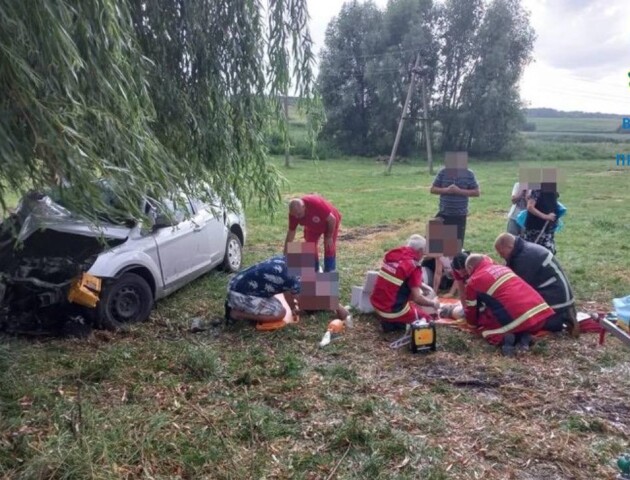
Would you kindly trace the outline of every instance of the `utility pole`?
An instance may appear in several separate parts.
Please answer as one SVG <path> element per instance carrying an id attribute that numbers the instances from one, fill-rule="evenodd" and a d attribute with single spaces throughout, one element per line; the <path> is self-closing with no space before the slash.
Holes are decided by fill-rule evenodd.
<path id="1" fill-rule="evenodd" d="M 290 167 L 289 142 L 288 134 L 289 124 L 288 101 L 288 90 L 289 89 L 285 90 L 284 103 L 285 128 L 285 167 L 288 168 Z"/>
<path id="2" fill-rule="evenodd" d="M 405 115 L 408 109 L 412 94 L 414 86 L 415 86 L 416 72 L 419 66 L 420 58 L 419 53 L 416 57 L 414 66 L 412 69 L 411 77 L 406 99 L 403 109 L 401 113 L 401 117 L 398 128 L 395 140 L 389 161 L 387 167 L 386 173 L 389 174 L 395 157 L 400 140 L 404 124 Z"/>
<path id="3" fill-rule="evenodd" d="M 425 136 L 429 169 L 429 173 L 433 175 L 432 149 L 431 144 L 431 135 L 428 117 L 428 107 L 427 102 L 425 81 L 423 77 L 422 82 L 423 111 L 424 122 Z"/>

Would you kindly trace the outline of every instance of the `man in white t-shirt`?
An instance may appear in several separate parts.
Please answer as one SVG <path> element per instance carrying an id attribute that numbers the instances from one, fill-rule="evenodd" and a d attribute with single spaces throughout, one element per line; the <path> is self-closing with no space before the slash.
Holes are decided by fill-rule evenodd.
<path id="1" fill-rule="evenodd" d="M 511 196 L 512 206 L 508 214 L 507 232 L 516 236 L 520 235 L 522 229 L 516 221 L 516 219 L 519 213 L 527 208 L 527 201 L 526 196 L 528 187 L 526 183 L 516 182 L 513 187 Z"/>

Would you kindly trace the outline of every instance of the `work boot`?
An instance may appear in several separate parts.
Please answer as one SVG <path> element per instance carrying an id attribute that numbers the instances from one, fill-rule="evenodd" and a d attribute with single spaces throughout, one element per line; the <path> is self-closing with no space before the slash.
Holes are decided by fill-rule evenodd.
<path id="1" fill-rule="evenodd" d="M 515 356 L 515 348 L 516 338 L 514 334 L 505 334 L 502 345 L 502 352 L 504 356 L 512 357 Z"/>
<path id="2" fill-rule="evenodd" d="M 531 345 L 533 340 L 532 335 L 528 333 L 523 333 L 518 336 L 518 340 L 516 348 L 521 352 L 525 352 L 529 351 Z"/>

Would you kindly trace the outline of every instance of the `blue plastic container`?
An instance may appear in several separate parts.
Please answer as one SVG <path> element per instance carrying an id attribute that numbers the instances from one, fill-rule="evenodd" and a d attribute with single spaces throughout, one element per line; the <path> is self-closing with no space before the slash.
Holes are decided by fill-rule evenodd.
<path id="1" fill-rule="evenodd" d="M 621 322 L 625 323 L 627 330 L 630 323 L 630 295 L 622 298 L 617 298 L 613 299 L 613 305 L 616 313 L 618 317 Z"/>

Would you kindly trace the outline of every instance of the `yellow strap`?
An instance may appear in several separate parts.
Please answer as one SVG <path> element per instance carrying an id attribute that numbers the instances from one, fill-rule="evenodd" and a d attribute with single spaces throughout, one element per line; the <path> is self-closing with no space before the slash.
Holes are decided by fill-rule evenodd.
<path id="1" fill-rule="evenodd" d="M 526 312 L 510 323 L 498 329 L 485 331 L 481 334 L 485 338 L 490 335 L 504 334 L 515 328 L 519 326 L 532 317 L 548 308 L 548 304 L 544 302 Z"/>
<path id="2" fill-rule="evenodd" d="M 382 270 L 380 270 L 378 274 L 379 276 L 388 281 L 398 286 L 401 286 L 404 282 L 400 279 L 393 276 L 387 273 Z"/>
<path id="3" fill-rule="evenodd" d="M 467 306 L 471 306 L 472 307 L 477 305 L 477 301 L 476 300 L 470 301 L 472 300 L 466 300 L 466 304 Z"/>
<path id="4" fill-rule="evenodd" d="M 516 276 L 517 275 L 512 272 L 508 272 L 495 281 L 493 285 L 488 289 L 487 294 L 489 295 L 493 295 L 496 290 L 503 284 L 510 279 L 516 277 Z"/>
<path id="5" fill-rule="evenodd" d="M 400 317 L 406 314 L 410 311 L 410 306 L 408 302 L 403 309 L 400 312 L 392 313 L 383 312 L 375 308 L 375 312 L 380 316 L 384 318 L 391 319 L 399 318 Z"/>

